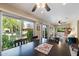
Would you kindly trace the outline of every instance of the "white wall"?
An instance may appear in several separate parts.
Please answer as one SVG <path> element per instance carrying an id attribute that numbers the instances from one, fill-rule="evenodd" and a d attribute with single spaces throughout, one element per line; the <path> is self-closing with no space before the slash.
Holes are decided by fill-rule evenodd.
<path id="1" fill-rule="evenodd" d="M 77 24 L 78 18 L 77 17 L 75 18 L 70 19 L 72 20 L 71 25 L 72 30 L 71 32 L 75 37 L 79 36 L 77 34 L 78 31 L 77 30 Z"/>

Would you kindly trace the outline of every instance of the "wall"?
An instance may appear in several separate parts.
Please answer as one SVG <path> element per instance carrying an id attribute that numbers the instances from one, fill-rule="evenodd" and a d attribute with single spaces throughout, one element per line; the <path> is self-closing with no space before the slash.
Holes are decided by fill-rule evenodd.
<path id="1" fill-rule="evenodd" d="M 78 19 L 77 18 L 73 18 L 71 24 L 71 29 L 72 27 L 71 35 L 72 33 L 75 37 L 79 37 L 78 36 L 77 32 L 78 33 L 77 27 L 78 29 L 77 23 Z"/>

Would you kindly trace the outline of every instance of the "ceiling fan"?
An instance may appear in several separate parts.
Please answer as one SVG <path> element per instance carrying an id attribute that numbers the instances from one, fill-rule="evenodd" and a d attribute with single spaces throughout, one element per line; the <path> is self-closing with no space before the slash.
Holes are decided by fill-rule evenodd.
<path id="1" fill-rule="evenodd" d="M 47 3 L 38 3 L 36 4 L 35 4 L 32 10 L 33 13 L 37 8 L 44 8 L 48 11 L 50 11 L 51 10 Z"/>
<path id="2" fill-rule="evenodd" d="M 60 21 L 59 19 L 58 24 L 59 25 L 63 25 L 68 23 L 64 21 Z"/>

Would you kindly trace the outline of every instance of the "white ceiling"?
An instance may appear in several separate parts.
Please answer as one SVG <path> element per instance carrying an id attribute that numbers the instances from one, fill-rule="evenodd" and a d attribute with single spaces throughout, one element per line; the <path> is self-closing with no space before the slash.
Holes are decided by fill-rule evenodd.
<path id="1" fill-rule="evenodd" d="M 52 23 L 56 24 L 58 21 L 59 20 L 65 21 L 69 21 L 70 18 L 78 17 L 79 15 L 79 4 L 75 3 L 71 4 L 66 3 L 68 4 L 64 5 L 61 3 L 48 3 L 48 4 L 51 9 L 50 13 L 49 11 L 48 13 L 44 8 L 40 9 L 36 9 L 36 11 L 34 12 L 32 12 L 32 9 L 34 5 L 34 3 L 13 3 L 9 4 L 24 11 L 36 16 L 37 17 L 43 20 L 46 20 Z"/>

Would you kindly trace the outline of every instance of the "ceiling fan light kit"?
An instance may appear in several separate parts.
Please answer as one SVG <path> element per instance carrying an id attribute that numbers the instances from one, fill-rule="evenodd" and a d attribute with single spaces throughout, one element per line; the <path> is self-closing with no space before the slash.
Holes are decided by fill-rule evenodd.
<path id="1" fill-rule="evenodd" d="M 37 8 L 44 8 L 48 11 L 50 11 L 51 10 L 47 3 L 38 3 L 36 4 L 35 4 L 32 10 L 33 13 Z"/>

